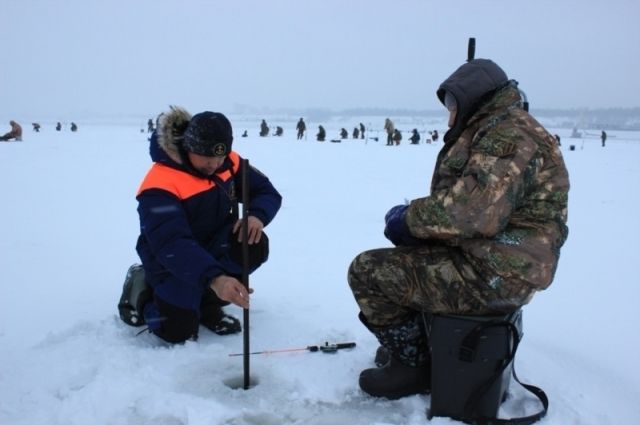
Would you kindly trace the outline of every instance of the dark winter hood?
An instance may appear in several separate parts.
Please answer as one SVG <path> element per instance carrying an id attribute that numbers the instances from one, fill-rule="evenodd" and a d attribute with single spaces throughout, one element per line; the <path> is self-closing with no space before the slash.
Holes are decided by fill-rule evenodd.
<path id="1" fill-rule="evenodd" d="M 457 104 L 457 114 L 454 126 L 444 135 L 444 141 L 455 140 L 461 133 L 466 125 L 469 118 L 499 89 L 507 85 L 508 81 L 507 75 L 500 67 L 490 60 L 486 59 L 474 59 L 462 65 L 442 83 L 437 91 L 438 98 L 444 104 L 445 92 L 449 92 L 455 97 Z"/>

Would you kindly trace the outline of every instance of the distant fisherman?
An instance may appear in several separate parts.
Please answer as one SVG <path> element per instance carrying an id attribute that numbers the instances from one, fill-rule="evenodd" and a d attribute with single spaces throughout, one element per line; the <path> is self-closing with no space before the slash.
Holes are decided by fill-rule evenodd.
<path id="1" fill-rule="evenodd" d="M 306 125 L 303 119 L 304 118 L 300 118 L 296 126 L 297 134 L 297 140 L 301 140 L 303 137 L 306 130 Z"/>
<path id="2" fill-rule="evenodd" d="M 0 141 L 8 141 L 12 139 L 14 139 L 17 141 L 22 141 L 22 127 L 15 121 L 11 120 L 9 123 L 11 128 L 11 130 L 7 133 L 0 137 Z"/>

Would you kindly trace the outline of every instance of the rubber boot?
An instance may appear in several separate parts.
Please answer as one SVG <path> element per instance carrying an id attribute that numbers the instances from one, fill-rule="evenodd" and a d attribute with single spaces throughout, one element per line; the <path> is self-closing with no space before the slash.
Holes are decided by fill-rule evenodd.
<path id="1" fill-rule="evenodd" d="M 144 268 L 139 264 L 134 264 L 128 269 L 123 287 L 123 291 L 118 304 L 119 315 L 122 320 L 129 325 L 138 327 L 145 324 L 143 313 L 145 306 L 152 298 L 152 291 L 150 287 L 146 285 Z"/>
<path id="2" fill-rule="evenodd" d="M 221 335 L 228 335 L 238 333 L 242 331 L 242 327 L 239 320 L 223 311 L 222 306 L 230 304 L 221 300 L 216 296 L 214 291 L 207 287 L 203 295 L 200 307 L 200 323 L 216 334 Z"/>
<path id="3" fill-rule="evenodd" d="M 242 331 L 242 327 L 238 319 L 224 312 L 220 306 L 211 306 L 206 310 L 201 312 L 201 316 L 200 323 L 218 335 L 228 335 L 238 333 Z"/>
<path id="4" fill-rule="evenodd" d="M 374 360 L 374 362 L 377 367 L 382 367 L 387 364 L 390 360 L 391 356 L 388 349 L 382 345 L 377 348 Z"/>
<path id="5" fill-rule="evenodd" d="M 387 349 L 390 355 L 389 360 L 381 367 L 366 369 L 360 373 L 359 384 L 363 391 L 373 396 L 395 399 L 416 394 L 428 393 L 430 389 L 430 357 L 428 351 L 427 340 L 421 316 L 417 315 L 414 319 L 401 324 L 384 327 L 376 327 L 369 324 L 361 313 L 360 318 L 378 339 L 382 346 Z"/>

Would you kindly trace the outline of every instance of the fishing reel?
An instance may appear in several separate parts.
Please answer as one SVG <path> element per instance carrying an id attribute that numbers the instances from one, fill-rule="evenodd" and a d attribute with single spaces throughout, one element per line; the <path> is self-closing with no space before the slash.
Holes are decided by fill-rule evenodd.
<path id="1" fill-rule="evenodd" d="M 306 348 L 311 352 L 315 352 L 319 351 L 325 353 L 334 353 L 341 349 L 345 349 L 352 348 L 356 346 L 355 342 L 342 343 L 332 344 L 325 342 L 325 344 L 320 346 L 310 346 Z"/>

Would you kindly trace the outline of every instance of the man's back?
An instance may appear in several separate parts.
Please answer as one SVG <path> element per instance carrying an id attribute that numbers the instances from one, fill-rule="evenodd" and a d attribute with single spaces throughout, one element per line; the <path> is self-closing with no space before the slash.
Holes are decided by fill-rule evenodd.
<path id="1" fill-rule="evenodd" d="M 467 259 L 489 279 L 497 278 L 525 282 L 535 288 L 544 289 L 550 284 L 558 261 L 558 253 L 567 236 L 568 231 L 566 226 L 569 183 L 567 170 L 554 137 L 545 130 L 534 118 L 518 106 L 520 98 L 515 88 L 505 88 L 475 114 L 457 140 L 444 147 L 433 177 L 431 196 L 418 201 L 415 207 L 409 209 L 406 220 L 416 236 L 441 239 L 462 247 Z"/>

